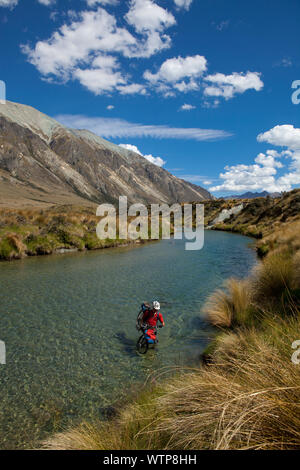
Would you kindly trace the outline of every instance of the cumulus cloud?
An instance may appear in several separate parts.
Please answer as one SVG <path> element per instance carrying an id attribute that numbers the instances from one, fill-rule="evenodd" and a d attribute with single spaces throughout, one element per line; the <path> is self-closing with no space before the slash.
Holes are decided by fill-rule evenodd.
<path id="1" fill-rule="evenodd" d="M 130 0 L 125 4 L 129 7 L 120 25 L 115 15 L 101 7 L 118 4 L 118 0 L 86 0 L 87 10 L 79 12 L 72 11 L 65 23 L 47 39 L 38 41 L 35 45 L 23 44 L 21 49 L 31 64 L 35 66 L 45 80 L 51 83 L 65 83 L 71 80 L 77 80 L 86 88 L 96 95 L 115 92 L 125 95 L 141 94 L 146 95 L 152 88 L 166 97 L 178 94 L 198 91 L 202 86 L 208 105 L 212 100 L 212 107 L 219 102 L 216 98 L 221 97 L 228 99 L 249 89 L 260 90 L 263 86 L 259 72 L 235 73 L 226 76 L 220 73 L 204 76 L 207 71 L 207 59 L 199 54 L 193 56 L 169 58 L 162 63 L 157 71 L 146 70 L 143 75 L 143 80 L 133 80 L 126 69 L 121 68 L 125 59 L 148 58 L 171 46 L 171 37 L 166 33 L 167 29 L 175 25 L 176 20 L 172 13 L 152 0 Z M 174 0 L 177 7 L 188 9 L 192 2 L 188 0 Z M 17 0 L 0 0 L 0 6 L 13 6 L 17 4 Z M 45 5 L 51 5 L 56 0 L 36 0 Z M 56 11 L 51 18 L 56 17 Z"/>
<path id="2" fill-rule="evenodd" d="M 123 28 L 118 28 L 116 22 L 115 18 L 104 10 L 100 8 L 96 11 L 85 11 L 80 13 L 78 21 L 73 21 L 70 25 L 65 24 L 47 40 L 38 42 L 32 50 L 29 46 L 22 46 L 22 50 L 27 55 L 30 62 L 44 75 L 52 74 L 59 77 L 65 77 L 69 78 L 74 68 L 79 64 L 84 63 L 89 64 L 91 55 L 101 51 L 101 54 L 113 51 L 117 51 L 121 52 L 125 55 L 130 55 L 130 49 L 136 45 L 136 40 L 128 31 Z"/>
<path id="3" fill-rule="evenodd" d="M 157 52 L 170 47 L 171 45 L 171 40 L 170 36 L 164 33 L 165 29 L 175 25 L 176 21 L 172 13 L 158 5 L 153 0 L 130 0 L 130 8 L 125 17 L 128 24 L 135 29 L 136 33 L 143 35 L 146 38 L 144 43 L 140 48 L 140 52 L 136 53 L 141 57 L 150 57 Z"/>
<path id="4" fill-rule="evenodd" d="M 104 55 L 108 55 L 107 62 L 112 60 L 111 54 L 118 54 L 126 58 L 148 58 L 163 49 L 170 47 L 171 41 L 170 37 L 164 33 L 165 29 L 176 23 L 175 19 L 171 13 L 156 4 L 151 0 L 131 0 L 128 13 L 125 18 L 129 26 L 135 30 L 135 34 L 131 33 L 127 28 L 118 26 L 116 17 L 98 6 L 96 10 L 87 10 L 70 17 L 70 22 L 65 24 L 52 34 L 50 38 L 36 43 L 34 47 L 22 44 L 21 49 L 28 59 L 47 80 L 60 80 L 64 82 L 75 78 L 91 91 L 97 94 L 109 92 L 115 89 L 123 94 L 145 93 L 144 86 L 129 82 L 130 77 L 119 69 L 116 58 L 111 66 L 105 64 L 96 65 L 94 57 L 99 56 L 104 64 Z M 100 1 L 88 1 L 88 7 L 96 6 Z M 108 82 L 109 74 L 111 74 L 111 87 Z M 102 0 L 102 4 L 114 3 Z M 47 3 L 51 0 L 42 0 Z"/>
<path id="5" fill-rule="evenodd" d="M 296 128 L 292 125 L 277 125 L 269 131 L 259 134 L 257 138 L 258 142 L 266 142 L 271 144 L 275 146 L 286 147 L 296 150 L 300 150 L 300 129 Z"/>
<path id="6" fill-rule="evenodd" d="M 196 106 L 189 104 L 183 104 L 180 108 L 180 110 L 185 111 L 189 111 L 193 109 L 196 109 Z"/>
<path id="7" fill-rule="evenodd" d="M 260 91 L 264 85 L 260 77 L 261 74 L 257 72 L 248 72 L 246 73 L 239 73 L 235 72 L 229 75 L 225 75 L 221 73 L 217 73 L 213 75 L 209 75 L 205 77 L 205 81 L 212 83 L 212 85 L 206 85 L 204 91 L 204 95 L 212 97 L 223 97 L 227 100 L 233 98 L 237 94 L 241 94 L 250 89 L 255 89 L 253 90 Z"/>
<path id="8" fill-rule="evenodd" d="M 0 7 L 7 7 L 12 9 L 13 8 L 18 4 L 18 0 L 0 0 Z"/>
<path id="9" fill-rule="evenodd" d="M 131 0 L 130 5 L 130 9 L 125 17 L 128 23 L 129 24 L 134 27 L 136 31 L 141 33 L 144 32 L 162 31 L 167 28 L 176 24 L 176 21 L 173 15 L 165 9 L 161 7 L 155 3 L 151 0 Z"/>
<path id="10" fill-rule="evenodd" d="M 220 174 L 220 178 L 224 181 L 222 184 L 210 188 L 211 191 L 248 191 L 265 190 L 271 192 L 279 192 L 292 190 L 293 185 L 300 185 L 300 129 L 296 128 L 292 125 L 278 125 L 266 132 L 259 134 L 257 138 L 258 142 L 265 142 L 280 147 L 286 147 L 286 149 L 279 151 L 273 149 L 269 150 L 265 153 L 260 153 L 256 158 L 254 164 L 250 165 L 239 164 L 239 165 L 225 167 L 225 172 Z M 278 175 L 278 169 L 283 169 L 284 174 Z"/>
<path id="11" fill-rule="evenodd" d="M 116 107 L 113 105 L 108 105 L 106 109 L 108 110 L 112 110 Z"/>
<path id="12" fill-rule="evenodd" d="M 157 90 L 166 93 L 170 92 L 172 88 L 182 92 L 185 92 L 198 89 L 199 87 L 197 80 L 207 70 L 207 62 L 206 58 L 200 55 L 196 55 L 194 56 L 180 57 L 168 59 L 161 65 L 157 73 L 151 73 L 148 69 L 144 74 L 144 78 L 151 84 L 157 87 Z"/>
<path id="13" fill-rule="evenodd" d="M 134 137 L 149 137 L 161 139 L 179 139 L 201 141 L 208 141 L 227 138 L 232 135 L 225 131 L 221 130 L 194 128 L 177 128 L 161 125 L 145 125 L 136 123 L 132 123 L 124 120 L 115 118 L 89 117 L 82 115 L 58 115 L 56 119 L 67 127 L 79 129 L 87 129 L 102 137 L 111 138 Z"/>
<path id="14" fill-rule="evenodd" d="M 186 10 L 190 10 L 189 9 L 191 5 L 193 0 L 174 0 L 174 2 L 177 8 L 180 9 L 182 8 Z"/>
<path id="15" fill-rule="evenodd" d="M 127 84 L 126 83 L 119 70 L 118 72 L 119 65 L 115 57 L 109 56 L 99 56 L 92 62 L 92 68 L 86 69 L 81 69 L 79 68 L 73 72 L 73 76 L 79 80 L 81 84 L 97 95 L 106 92 L 111 92 L 118 86 Z"/>
<path id="16" fill-rule="evenodd" d="M 143 157 L 150 162 L 160 167 L 161 167 L 167 162 L 165 161 L 159 157 L 153 157 L 151 154 L 147 155 L 143 155 L 137 147 L 133 145 L 129 144 L 119 144 L 119 146 L 126 149 L 136 153 Z"/>

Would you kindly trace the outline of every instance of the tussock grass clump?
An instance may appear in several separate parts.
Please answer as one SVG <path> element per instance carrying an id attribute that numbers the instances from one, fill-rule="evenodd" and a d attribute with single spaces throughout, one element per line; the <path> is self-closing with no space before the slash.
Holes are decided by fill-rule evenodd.
<path id="1" fill-rule="evenodd" d="M 239 280 L 232 278 L 225 283 L 225 291 L 220 289 L 211 295 L 204 308 L 204 313 L 206 313 L 208 320 L 215 326 L 227 328 L 247 323 L 251 312 L 251 306 L 252 290 L 250 282 L 247 280 Z"/>
<path id="2" fill-rule="evenodd" d="M 161 419 L 165 414 L 164 410 L 158 406 L 159 400 L 163 393 L 163 387 L 159 385 L 153 386 L 150 385 L 148 389 L 140 393 L 133 403 L 126 406 L 114 419 L 107 421 L 100 421 L 89 423 L 85 422 L 75 428 L 57 434 L 43 443 L 43 448 L 54 450 L 117 450 L 160 449 L 167 445 L 168 435 L 166 438 L 164 434 L 160 432 L 154 433 L 153 424 Z"/>
<path id="3" fill-rule="evenodd" d="M 26 249 L 25 245 L 16 233 L 8 233 L 0 239 L 0 259 L 6 259 L 8 260 L 13 259 L 17 259 L 21 258 L 25 256 Z"/>
<path id="4" fill-rule="evenodd" d="M 255 301 L 264 304 L 275 301 L 274 299 L 280 300 L 283 294 L 288 290 L 292 290 L 294 285 L 294 268 L 293 259 L 290 252 L 286 250 L 271 252 L 257 268 L 252 281 Z"/>

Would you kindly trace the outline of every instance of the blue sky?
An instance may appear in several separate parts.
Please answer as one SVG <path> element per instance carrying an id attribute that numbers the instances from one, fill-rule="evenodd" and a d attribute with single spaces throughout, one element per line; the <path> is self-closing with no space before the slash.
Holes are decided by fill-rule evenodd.
<path id="1" fill-rule="evenodd" d="M 0 0 L 1 79 L 6 83 L 8 100 L 30 105 L 70 126 L 90 129 L 115 143 L 130 146 L 176 175 L 203 186 L 212 191 L 216 196 L 262 190 L 277 191 L 288 190 L 300 184 L 300 105 L 292 103 L 293 82 L 300 79 L 299 34 L 300 0 L 244 1 L 232 0 Z"/>

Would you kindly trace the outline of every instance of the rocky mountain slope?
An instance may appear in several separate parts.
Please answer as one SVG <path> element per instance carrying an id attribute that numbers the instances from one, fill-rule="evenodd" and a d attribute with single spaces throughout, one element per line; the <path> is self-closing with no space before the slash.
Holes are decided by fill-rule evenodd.
<path id="1" fill-rule="evenodd" d="M 0 104 L 0 204 L 16 206 L 26 205 L 99 203 L 104 202 L 117 202 L 119 195 L 127 195 L 129 202 L 149 203 L 160 202 L 171 203 L 211 199 L 210 193 L 202 188 L 175 177 L 167 171 L 151 163 L 141 156 L 111 143 L 86 130 L 69 129 L 31 107 L 6 101 L 6 104 Z"/>

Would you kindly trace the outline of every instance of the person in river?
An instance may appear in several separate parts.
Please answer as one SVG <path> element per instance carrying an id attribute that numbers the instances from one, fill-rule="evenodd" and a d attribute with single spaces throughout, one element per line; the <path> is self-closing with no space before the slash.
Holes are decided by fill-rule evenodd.
<path id="1" fill-rule="evenodd" d="M 156 328 L 158 320 L 162 326 L 166 326 L 162 315 L 160 312 L 160 303 L 157 301 L 153 301 L 151 309 L 150 305 L 144 304 L 144 309 L 142 306 L 143 312 L 143 316 L 142 314 L 141 321 L 142 325 L 146 325 L 143 328 L 147 339 L 149 343 L 153 343 L 157 342 L 156 337 Z"/>

